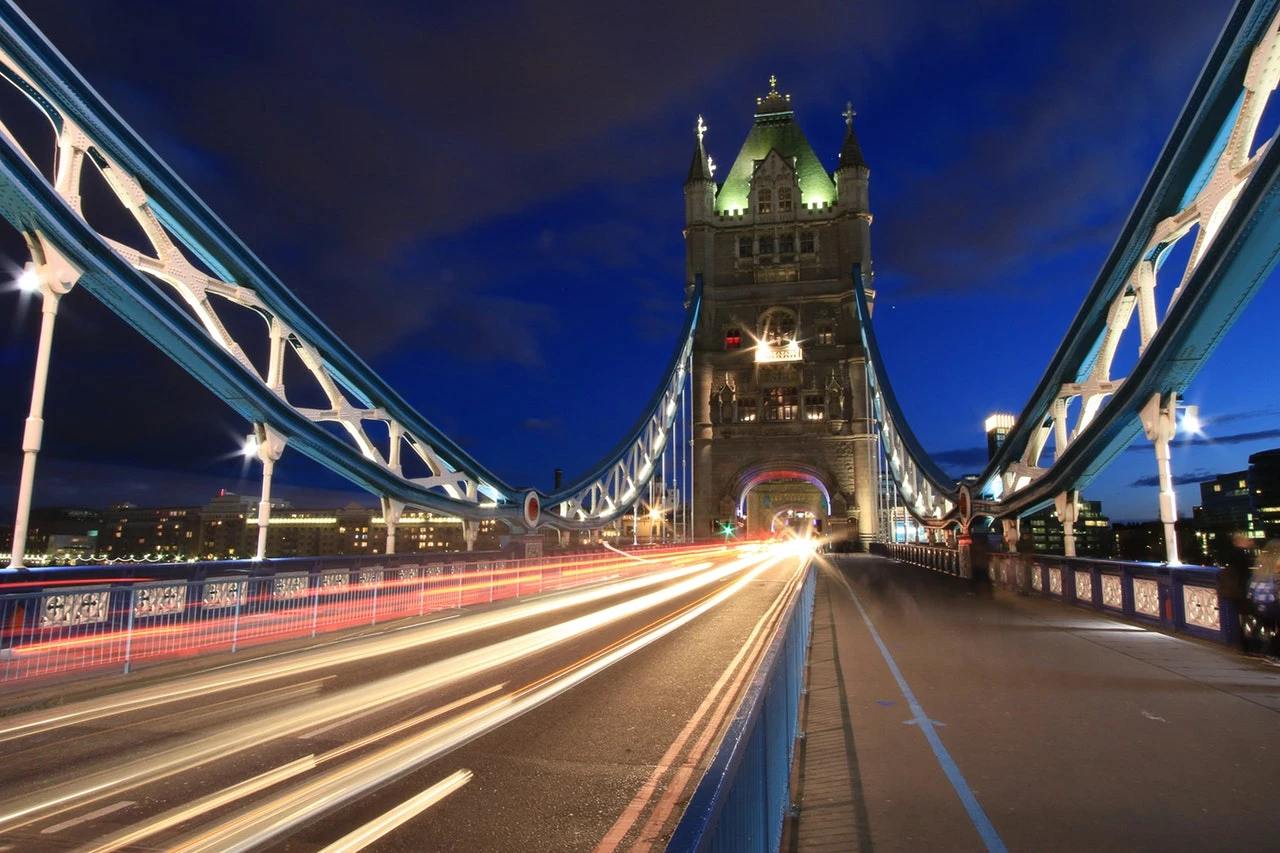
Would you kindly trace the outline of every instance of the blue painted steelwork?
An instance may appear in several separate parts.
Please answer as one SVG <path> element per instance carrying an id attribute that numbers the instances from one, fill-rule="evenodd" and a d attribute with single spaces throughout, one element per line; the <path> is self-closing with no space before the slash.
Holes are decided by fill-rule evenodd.
<path id="1" fill-rule="evenodd" d="M 816 583 L 816 571 L 812 563 L 805 570 L 805 579 L 792 600 L 721 744 L 689 803 L 666 848 L 669 853 L 694 853 L 698 851 L 723 851 L 727 853 L 773 853 L 779 849 L 785 817 L 790 807 L 789 791 L 790 773 L 798 729 L 799 709 Z"/>
<path id="2" fill-rule="evenodd" d="M 7 138 L 0 145 L 0 213 L 22 232 L 36 232 L 83 273 L 78 282 L 249 421 L 268 424 L 288 439 L 289 445 L 371 492 L 410 505 L 475 520 L 498 518 L 519 522 L 525 490 L 503 482 L 415 410 L 298 300 L 97 94 L 10 0 L 0 1 L 0 46 L 11 65 L 2 73 L 37 103 L 60 132 L 69 123 L 90 137 L 85 152 L 97 167 L 133 183 L 143 197 L 132 201 L 145 206 L 172 239 L 230 284 L 253 294 L 259 313 L 288 330 L 287 344 L 316 354 L 331 380 L 375 417 L 397 425 L 411 445 L 428 447 L 440 479 L 459 471 L 474 488 L 463 496 L 438 482 L 430 485 L 402 476 L 393 466 L 334 434 L 319 421 L 338 419 L 306 415 L 267 384 L 243 357 L 212 336 L 171 292 L 134 267 L 85 222 Z M 698 286 L 689 295 L 684 329 L 671 364 L 645 415 L 596 469 L 568 488 L 540 499 L 543 506 L 564 508 L 565 514 L 553 522 L 567 528 L 597 527 L 619 515 L 630 506 L 615 499 L 625 493 L 636 495 L 651 475 L 673 425 L 684 383 L 701 294 Z"/>
<path id="3" fill-rule="evenodd" d="M 1128 377 L 1103 381 L 1105 402 L 1073 432 L 1053 420 L 1066 417 L 1063 401 L 1082 395 L 1080 387 L 1094 376 L 1118 299 L 1131 296 L 1136 266 L 1150 255 L 1163 256 L 1169 242 L 1152 247 L 1153 238 L 1205 185 L 1226 148 L 1227 136 L 1241 109 L 1243 84 L 1252 54 L 1280 7 L 1280 0 L 1239 3 L 1230 16 L 1123 230 L 1046 372 L 998 452 L 978 479 L 972 515 L 1015 516 L 1035 511 L 1063 493 L 1082 488 L 1131 443 L 1143 427 L 1139 415 L 1152 398 L 1183 392 L 1280 259 L 1280 146 L 1268 145 L 1216 234 L 1171 303 Z M 927 524 L 959 522 L 959 487 L 921 449 L 892 393 L 874 336 L 859 273 L 855 268 L 854 291 L 868 351 L 867 371 L 881 428 L 898 439 L 906 457 L 889 464 L 901 491 L 906 470 L 914 469 L 931 493 L 930 514 L 916 513 Z M 1059 428 L 1055 460 L 1044 468 L 1037 463 L 1047 429 Z"/>

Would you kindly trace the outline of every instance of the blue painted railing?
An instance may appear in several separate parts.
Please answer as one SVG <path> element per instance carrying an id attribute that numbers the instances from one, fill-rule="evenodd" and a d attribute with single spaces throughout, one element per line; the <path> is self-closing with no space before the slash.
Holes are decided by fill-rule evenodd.
<path id="1" fill-rule="evenodd" d="M 990 581 L 1016 591 L 1094 610 L 1120 619 L 1171 633 L 1183 634 L 1229 645 L 1238 645 L 1238 619 L 1233 603 L 1218 596 L 1218 568 L 1147 563 L 1042 554 L 990 553 L 987 557 Z M 959 551 L 937 546 L 874 543 L 871 552 L 903 562 L 955 575 L 961 573 Z"/>
<path id="2" fill-rule="evenodd" d="M 790 774 L 798 730 L 799 709 L 816 582 L 816 571 L 810 563 L 802 585 L 791 602 L 729 728 L 665 849 L 670 852 L 721 851 L 728 853 L 772 853 L 778 849 L 790 800 Z"/>
<path id="3" fill-rule="evenodd" d="M 992 581 L 1022 592 L 1092 609 L 1121 619 L 1172 633 L 1180 633 L 1226 644 L 1235 644 L 1236 614 L 1230 603 L 1221 600 L 1217 590 L 1219 569 L 1213 567 L 1183 566 L 1038 554 L 994 553 L 988 556 Z"/>

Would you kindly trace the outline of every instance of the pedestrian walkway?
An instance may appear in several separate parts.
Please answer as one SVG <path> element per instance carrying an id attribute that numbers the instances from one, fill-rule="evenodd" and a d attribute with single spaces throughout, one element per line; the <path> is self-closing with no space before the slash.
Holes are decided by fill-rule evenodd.
<path id="1" fill-rule="evenodd" d="M 820 566 L 806 696 L 793 786 L 795 811 L 783 838 L 782 851 L 1011 850 L 1171 850 L 1243 845 L 1244 849 L 1272 849 L 1280 838 L 1280 760 L 1280 668 L 1210 644 L 1155 632 L 1055 602 L 1021 597 L 868 555 L 826 559 Z"/>

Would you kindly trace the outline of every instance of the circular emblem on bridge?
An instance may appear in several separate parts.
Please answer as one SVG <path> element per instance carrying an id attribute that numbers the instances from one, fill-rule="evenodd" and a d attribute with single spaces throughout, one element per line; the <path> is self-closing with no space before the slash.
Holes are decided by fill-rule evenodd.
<path id="1" fill-rule="evenodd" d="M 962 527 L 967 530 L 972 517 L 972 504 L 971 491 L 969 485 L 965 484 L 960 484 L 958 492 L 958 513 Z"/>
<path id="2" fill-rule="evenodd" d="M 525 526 L 531 529 L 536 527 L 540 520 L 540 502 L 537 494 L 533 491 L 528 491 L 525 496 L 523 503 L 523 519 Z"/>

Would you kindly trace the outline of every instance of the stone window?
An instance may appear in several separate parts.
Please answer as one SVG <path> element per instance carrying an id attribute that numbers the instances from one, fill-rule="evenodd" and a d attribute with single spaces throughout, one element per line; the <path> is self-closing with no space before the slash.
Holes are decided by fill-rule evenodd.
<path id="1" fill-rule="evenodd" d="M 795 339 L 796 329 L 796 322 L 794 314 L 784 309 L 775 309 L 762 316 L 760 326 L 760 339 L 769 345 L 776 346 L 784 345 Z"/>
<path id="2" fill-rule="evenodd" d="M 823 345 L 829 345 L 834 344 L 834 329 L 831 323 L 827 322 L 820 325 L 817 334 L 817 343 Z"/>
<path id="3" fill-rule="evenodd" d="M 815 250 L 814 232 L 810 231 L 803 231 L 800 235 L 800 250 L 802 254 L 812 254 Z"/>
<path id="4" fill-rule="evenodd" d="M 792 209 L 792 188 L 789 186 L 784 186 L 777 189 L 778 212 L 790 212 Z"/>
<path id="5" fill-rule="evenodd" d="M 807 421 L 820 421 L 824 419 L 825 411 L 825 398 L 820 394 L 810 394 L 805 396 L 804 403 L 804 416 Z"/>
<path id="6" fill-rule="evenodd" d="M 738 328 L 731 328 L 726 330 L 725 337 L 725 348 L 731 350 L 741 348 L 741 330 Z"/>
<path id="7" fill-rule="evenodd" d="M 772 202 L 773 190 L 765 188 L 760 188 L 757 192 L 757 212 L 763 214 L 772 213 Z"/>
<path id="8" fill-rule="evenodd" d="M 794 234 L 784 234 L 778 236 L 778 249 L 779 255 L 784 256 L 783 260 L 788 260 L 794 255 L 795 249 L 795 238 Z"/>
<path id="9" fill-rule="evenodd" d="M 757 399 L 753 396 L 744 396 L 737 399 L 737 417 L 740 422 L 753 422 L 757 421 Z"/>
<path id="10" fill-rule="evenodd" d="M 774 253 L 774 238 L 771 236 L 760 236 L 759 241 L 758 254 L 763 258 L 771 258 Z"/>
<path id="11" fill-rule="evenodd" d="M 753 254 L 753 241 L 751 237 L 739 237 L 738 247 L 739 257 L 744 258 L 750 258 Z"/>
<path id="12" fill-rule="evenodd" d="M 798 393 L 796 388 L 774 388 L 769 390 L 765 403 L 765 421 L 788 421 L 795 420 L 798 408 Z"/>

